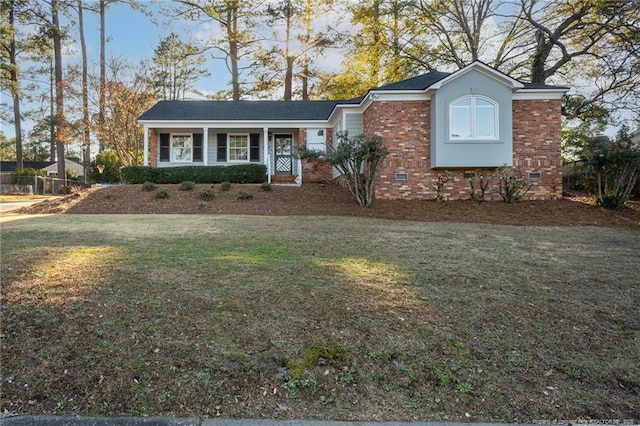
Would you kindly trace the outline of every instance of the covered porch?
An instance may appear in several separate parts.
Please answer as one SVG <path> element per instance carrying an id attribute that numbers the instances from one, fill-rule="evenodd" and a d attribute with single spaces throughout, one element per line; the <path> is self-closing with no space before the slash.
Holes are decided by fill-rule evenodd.
<path id="1" fill-rule="evenodd" d="M 297 154 L 298 147 L 307 146 L 307 133 L 320 134 L 324 146 L 325 129 L 309 129 L 290 126 L 266 126 L 258 127 L 254 125 L 240 126 L 188 126 L 175 124 L 170 127 L 144 125 L 144 165 L 155 167 L 173 167 L 189 165 L 198 166 L 222 166 L 236 164 L 257 163 L 266 165 L 267 171 L 267 182 L 277 184 L 302 184 L 304 167 L 302 161 Z"/>

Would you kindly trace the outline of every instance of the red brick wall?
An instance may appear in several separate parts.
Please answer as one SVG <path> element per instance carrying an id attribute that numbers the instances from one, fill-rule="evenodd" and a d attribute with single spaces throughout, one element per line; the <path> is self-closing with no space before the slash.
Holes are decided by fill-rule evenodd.
<path id="1" fill-rule="evenodd" d="M 430 101 L 409 101 L 405 102 L 374 102 L 364 113 L 364 137 L 380 135 L 390 152 L 378 175 L 374 196 L 379 199 L 435 199 L 436 191 L 432 186 L 437 180 L 438 174 L 446 174 L 446 169 L 432 169 L 430 163 Z M 524 173 L 541 172 L 541 179 L 530 181 L 533 185 L 525 199 L 552 199 L 561 197 L 562 187 L 560 145 L 561 129 L 560 100 L 527 100 L 513 102 L 513 135 L 514 165 Z M 463 175 L 473 173 L 476 177 L 476 192 L 478 188 L 480 175 L 489 176 L 495 174 L 496 168 L 453 168 L 448 170 L 455 180 L 445 185 L 444 195 L 446 199 L 470 199 L 470 180 Z M 487 200 L 501 200 L 498 190 L 499 180 L 494 176 L 485 196 Z M 407 173 L 407 181 L 396 180 L 396 173 Z"/>
<path id="2" fill-rule="evenodd" d="M 562 196 L 561 126 L 561 100 L 515 100 L 513 104 L 513 133 L 514 167 L 520 168 L 524 173 L 537 172 L 541 173 L 541 179 L 532 181 L 533 186 L 525 198 L 530 199 L 556 199 Z"/>
<path id="3" fill-rule="evenodd" d="M 149 130 L 149 165 L 152 167 L 157 167 L 158 151 L 158 132 Z"/>
<path id="4" fill-rule="evenodd" d="M 399 198 L 416 199 L 433 198 L 429 195 L 430 189 L 426 184 L 432 171 L 430 167 L 430 101 L 408 101 L 406 102 L 374 102 L 364 113 L 364 134 L 367 139 L 375 135 L 381 136 L 384 144 L 389 150 L 389 154 L 385 160 L 377 178 L 375 190 L 375 197 L 381 199 L 390 199 Z M 394 178 L 396 173 L 408 173 L 408 181 L 398 181 Z"/>

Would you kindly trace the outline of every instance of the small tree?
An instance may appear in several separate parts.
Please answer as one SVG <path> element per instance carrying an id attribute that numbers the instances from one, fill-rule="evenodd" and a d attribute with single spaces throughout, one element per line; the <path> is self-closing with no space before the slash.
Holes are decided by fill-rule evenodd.
<path id="1" fill-rule="evenodd" d="M 95 166 L 90 169 L 89 173 L 89 177 L 92 181 L 99 182 L 106 182 L 115 183 L 120 182 L 120 169 L 122 165 L 115 151 L 107 150 L 109 151 L 103 151 L 96 156 L 95 162 Z"/>
<path id="2" fill-rule="evenodd" d="M 603 136 L 590 139 L 583 152 L 583 157 L 591 169 L 596 179 L 597 191 L 597 202 L 604 207 L 619 210 L 624 209 L 636 184 L 640 170 L 640 150 L 632 144 L 627 129 L 623 127 L 618 133 L 616 140 L 612 141 L 607 137 Z"/>
<path id="3" fill-rule="evenodd" d="M 509 203 L 513 203 L 521 200 L 526 194 L 532 186 L 520 170 L 508 167 L 509 166 L 505 165 L 498 168 L 496 172 L 500 179 L 499 192 L 504 202 Z"/>
<path id="4" fill-rule="evenodd" d="M 338 170 L 344 178 L 348 188 L 358 205 L 367 207 L 371 205 L 373 198 L 375 178 L 385 159 L 388 154 L 388 149 L 384 146 L 380 135 L 365 140 L 364 135 L 359 135 L 350 138 L 347 131 L 338 133 L 336 143 L 327 147 L 327 152 L 303 150 L 300 154 L 302 159 L 330 164 Z"/>
<path id="5" fill-rule="evenodd" d="M 432 179 L 431 186 L 436 192 L 436 201 L 441 202 L 445 200 L 444 193 L 445 184 L 449 183 L 454 182 L 454 178 L 452 174 L 446 169 L 444 172 L 437 175 L 436 179 Z"/>

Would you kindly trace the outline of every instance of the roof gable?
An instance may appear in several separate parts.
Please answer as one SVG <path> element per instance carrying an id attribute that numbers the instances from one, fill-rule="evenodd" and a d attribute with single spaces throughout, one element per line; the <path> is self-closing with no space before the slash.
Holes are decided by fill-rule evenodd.
<path id="1" fill-rule="evenodd" d="M 514 91 L 520 89 L 524 88 L 524 84 L 517 80 L 483 63 L 479 61 L 475 61 L 470 64 L 452 73 L 446 77 L 434 83 L 430 88 L 436 90 L 456 79 L 472 71 L 477 71 L 486 76 L 500 82 Z"/>

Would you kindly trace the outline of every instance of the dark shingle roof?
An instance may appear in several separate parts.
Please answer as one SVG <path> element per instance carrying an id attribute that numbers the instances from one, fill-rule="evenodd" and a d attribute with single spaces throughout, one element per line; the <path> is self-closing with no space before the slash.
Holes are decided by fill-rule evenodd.
<path id="1" fill-rule="evenodd" d="M 522 89 L 563 89 L 568 90 L 569 88 L 568 87 L 558 86 L 548 85 L 540 83 L 522 83 L 524 84 L 524 88 Z"/>
<path id="2" fill-rule="evenodd" d="M 424 90 L 438 81 L 450 75 L 452 73 L 440 72 L 436 71 L 410 78 L 404 80 L 379 87 L 372 90 Z"/>
<path id="3" fill-rule="evenodd" d="M 49 161 L 23 161 L 23 167 L 26 168 L 41 169 L 55 163 Z M 2 161 L 0 164 L 0 172 L 5 173 L 12 172 L 16 170 L 17 162 L 13 161 Z"/>
<path id="4" fill-rule="evenodd" d="M 192 101 L 161 101 L 140 116 L 139 120 L 200 121 L 267 121 L 290 120 L 296 121 L 327 120 L 337 105 L 358 105 L 367 95 L 361 97 L 339 101 Z M 399 82 L 384 85 L 370 91 L 387 91 L 424 90 L 453 73 L 433 71 L 429 73 L 406 79 Z M 568 89 L 566 88 L 536 83 L 524 83 L 523 90 L 532 89 Z"/>
<path id="5" fill-rule="evenodd" d="M 328 118 L 338 101 L 160 101 L 141 116 L 140 120 L 244 120 L 292 120 L 296 121 L 311 120 L 324 120 Z"/>

